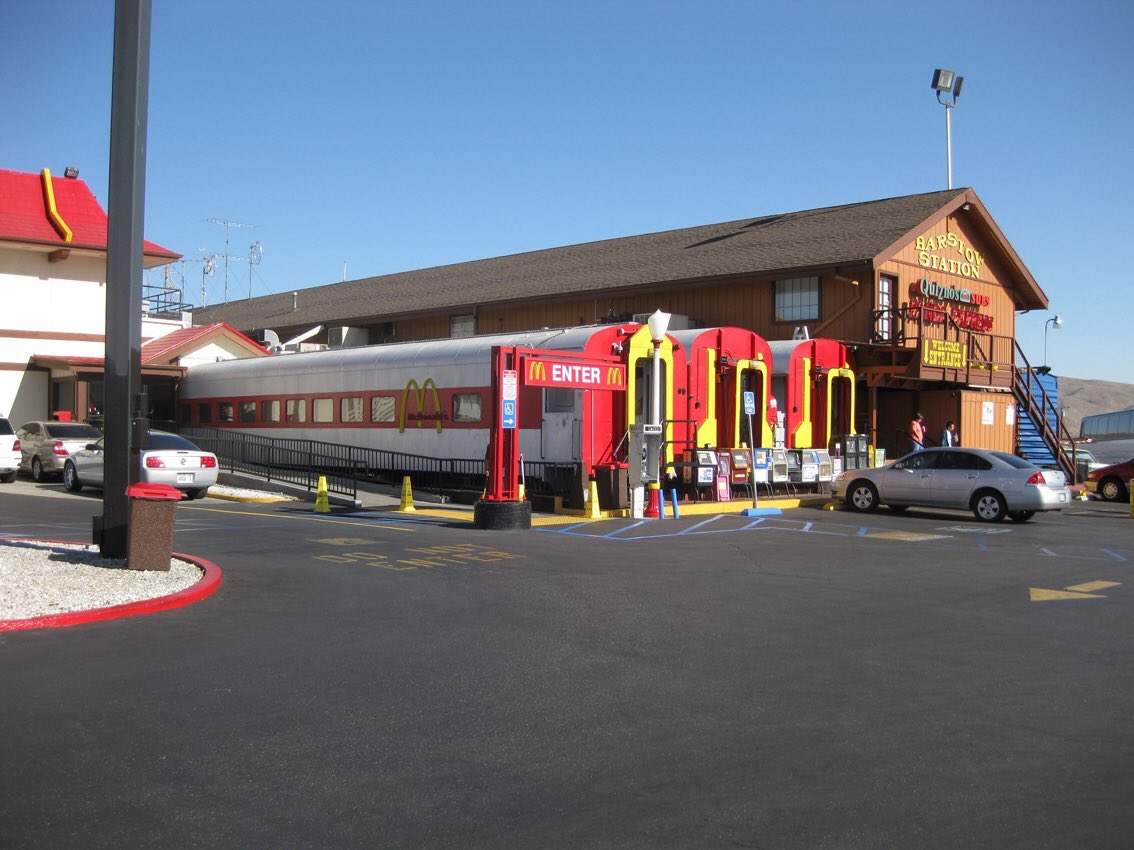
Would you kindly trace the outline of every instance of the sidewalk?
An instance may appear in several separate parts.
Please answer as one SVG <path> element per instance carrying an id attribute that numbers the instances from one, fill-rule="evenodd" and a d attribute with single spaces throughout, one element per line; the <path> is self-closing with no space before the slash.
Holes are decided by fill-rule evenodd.
<path id="1" fill-rule="evenodd" d="M 385 485 L 359 481 L 355 500 L 336 494 L 328 494 L 328 502 L 334 506 L 362 509 L 394 509 L 401 505 L 402 485 Z M 285 493 L 305 501 L 315 501 L 316 493 L 302 488 L 233 473 L 222 473 L 220 483 L 252 490 L 271 490 Z M 682 516 L 701 516 L 719 514 L 737 514 L 754 507 L 750 500 L 736 499 L 726 502 L 707 501 L 679 503 L 679 510 Z M 785 510 L 806 506 L 835 506 L 827 494 L 802 494 L 798 496 L 769 498 L 762 497 L 758 500 L 760 509 Z M 452 501 L 437 494 L 413 490 L 413 501 L 416 506 L 443 508 L 448 511 L 473 513 L 473 505 Z M 545 517 L 561 517 L 565 520 L 584 520 L 588 518 L 583 510 L 564 510 L 558 513 L 536 512 Z M 600 511 L 602 519 L 629 517 L 629 510 Z M 672 507 L 666 507 L 667 516 L 672 516 Z M 256 501 L 251 498 L 239 501 Z"/>

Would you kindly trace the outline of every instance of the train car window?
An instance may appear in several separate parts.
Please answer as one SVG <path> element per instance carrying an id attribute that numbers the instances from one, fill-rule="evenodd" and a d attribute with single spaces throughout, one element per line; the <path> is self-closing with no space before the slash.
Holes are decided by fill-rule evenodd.
<path id="1" fill-rule="evenodd" d="M 345 423 L 363 422 L 363 401 L 362 397 L 345 397 L 341 399 L 341 421 Z"/>
<path id="2" fill-rule="evenodd" d="M 222 422 L 230 422 L 234 421 L 234 405 L 230 402 L 220 402 L 218 405 L 218 420 Z"/>
<path id="3" fill-rule="evenodd" d="M 480 394 L 454 394 L 453 399 L 453 419 L 457 422 L 479 422 L 482 418 L 482 404 Z"/>
<path id="4" fill-rule="evenodd" d="M 575 400 L 575 390 L 562 388 L 546 388 L 544 394 L 544 400 L 545 412 L 550 413 L 554 413 L 573 412 Z"/>
<path id="5" fill-rule="evenodd" d="M 245 423 L 252 423 L 256 422 L 256 403 L 253 401 L 242 401 L 239 408 L 240 418 L 240 422 Z"/>
<path id="6" fill-rule="evenodd" d="M 191 422 L 192 410 L 192 406 L 188 404 L 181 404 L 179 407 L 180 422 L 183 424 L 188 424 Z"/>
<path id="7" fill-rule="evenodd" d="M 396 403 L 394 397 L 387 397 L 377 396 L 371 398 L 371 412 L 370 416 L 372 422 L 395 422 Z"/>
<path id="8" fill-rule="evenodd" d="M 260 410 L 261 422 L 268 423 L 278 423 L 280 420 L 280 404 L 279 400 L 265 400 L 261 402 Z"/>
<path id="9" fill-rule="evenodd" d="M 286 421 L 290 423 L 301 423 L 306 422 L 306 399 L 289 399 L 286 403 Z"/>
<path id="10" fill-rule="evenodd" d="M 212 405 L 209 403 L 198 403 L 198 422 L 203 423 L 210 423 L 212 420 Z"/>
<path id="11" fill-rule="evenodd" d="M 312 418 L 314 422 L 325 423 L 334 421 L 334 406 L 333 399 L 329 398 L 317 398 L 313 400 Z"/>

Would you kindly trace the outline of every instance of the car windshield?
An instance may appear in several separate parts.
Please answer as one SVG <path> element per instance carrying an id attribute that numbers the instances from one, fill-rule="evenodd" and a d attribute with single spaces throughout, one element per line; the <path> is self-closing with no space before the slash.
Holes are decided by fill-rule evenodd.
<path id="1" fill-rule="evenodd" d="M 1005 452 L 991 451 L 987 453 L 1017 469 L 1038 469 L 1035 464 L 1017 456 Z"/>
<path id="2" fill-rule="evenodd" d="M 146 449 L 153 450 L 199 451 L 198 447 L 188 440 L 178 435 L 161 432 L 149 432 Z"/>
<path id="3" fill-rule="evenodd" d="M 64 423 L 50 423 L 45 425 L 45 431 L 47 436 L 58 439 L 68 439 L 97 438 L 102 437 L 102 432 L 90 425 L 79 423 L 68 424 Z"/>

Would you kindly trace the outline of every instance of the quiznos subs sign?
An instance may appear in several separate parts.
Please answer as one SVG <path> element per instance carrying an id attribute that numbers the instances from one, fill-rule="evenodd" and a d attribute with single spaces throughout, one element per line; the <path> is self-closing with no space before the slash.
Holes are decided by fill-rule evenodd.
<path id="1" fill-rule="evenodd" d="M 547 359 L 528 359 L 525 378 L 527 385 L 579 389 L 595 389 L 618 390 L 624 389 L 626 384 L 625 365 L 618 364 L 589 363 L 585 361 L 558 361 Z"/>

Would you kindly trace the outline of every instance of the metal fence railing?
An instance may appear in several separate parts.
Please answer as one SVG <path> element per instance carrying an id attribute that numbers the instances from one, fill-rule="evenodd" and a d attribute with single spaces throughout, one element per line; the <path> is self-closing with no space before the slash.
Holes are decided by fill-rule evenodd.
<path id="1" fill-rule="evenodd" d="M 216 454 L 222 469 L 246 473 L 312 490 L 316 489 L 320 475 L 326 478 L 328 491 L 355 498 L 359 481 L 398 485 L 409 475 L 415 488 L 445 496 L 459 493 L 481 493 L 487 484 L 484 458 L 446 459 L 304 439 L 262 437 L 225 429 L 186 426 L 181 432 L 204 449 Z M 543 496 L 563 495 L 579 477 L 579 464 L 524 460 L 523 473 L 527 494 Z"/>

